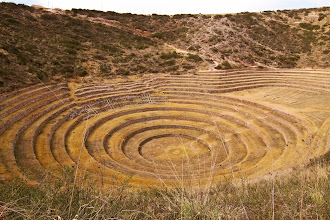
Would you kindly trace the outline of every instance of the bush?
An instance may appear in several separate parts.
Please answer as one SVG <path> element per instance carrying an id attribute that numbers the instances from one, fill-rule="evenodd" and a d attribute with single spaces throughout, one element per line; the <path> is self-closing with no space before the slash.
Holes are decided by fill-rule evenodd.
<path id="1" fill-rule="evenodd" d="M 133 68 L 131 70 L 136 73 L 143 73 L 147 72 L 148 69 L 144 66 L 142 65 L 138 65 Z"/>
<path id="2" fill-rule="evenodd" d="M 227 61 L 223 61 L 222 63 L 215 67 L 215 69 L 221 70 L 222 69 L 232 69 L 232 68 L 231 64 Z"/>
<path id="3" fill-rule="evenodd" d="M 70 55 L 76 55 L 77 53 L 77 51 L 75 49 L 71 48 L 66 48 L 64 51 Z"/>
<path id="4" fill-rule="evenodd" d="M 163 59 L 167 60 L 168 59 L 172 59 L 174 58 L 175 59 L 183 57 L 175 51 L 171 52 L 173 53 L 169 52 L 170 53 L 163 52 L 161 53 L 160 58 Z"/>
<path id="5" fill-rule="evenodd" d="M 326 19 L 326 15 L 322 13 L 320 13 L 318 19 L 318 21 L 322 21 L 325 17 Z"/>
<path id="6" fill-rule="evenodd" d="M 80 77 L 84 77 L 88 75 L 88 72 L 85 70 L 84 70 L 80 72 L 79 75 Z"/>
<path id="7" fill-rule="evenodd" d="M 149 46 L 141 42 L 138 42 L 135 46 L 136 49 L 142 50 L 148 48 Z"/>
<path id="8" fill-rule="evenodd" d="M 166 61 L 165 62 L 160 64 L 160 66 L 174 66 L 176 63 L 177 62 L 173 59 Z"/>
<path id="9" fill-rule="evenodd" d="M 298 61 L 300 57 L 299 55 L 293 56 L 286 56 L 282 55 L 278 57 L 279 61 L 279 67 L 290 68 L 294 68 L 296 66 L 296 62 Z"/>
<path id="10" fill-rule="evenodd" d="M 101 74 L 110 73 L 112 69 L 110 64 L 102 63 L 104 64 L 101 64 L 99 68 L 101 73 Z"/>
<path id="11" fill-rule="evenodd" d="M 171 72 L 173 72 L 179 70 L 179 66 L 177 65 L 173 66 L 172 66 L 166 69 L 166 71 Z"/>
<path id="12" fill-rule="evenodd" d="M 42 17 L 40 18 L 46 21 L 53 21 L 57 20 L 57 16 L 53 14 L 43 14 L 39 17 Z"/>
<path id="13" fill-rule="evenodd" d="M 218 53 L 219 52 L 218 48 L 214 47 L 210 49 L 213 51 L 211 52 Z"/>
<path id="14" fill-rule="evenodd" d="M 113 45 L 109 44 L 101 44 L 101 48 L 100 46 L 101 50 L 102 50 L 110 54 L 120 54 L 124 52 L 119 48 Z"/>
<path id="15" fill-rule="evenodd" d="M 320 26 L 319 25 L 315 25 L 307 23 L 300 23 L 299 25 L 300 27 L 305 29 L 309 30 L 313 31 L 311 30 L 316 30 L 320 29 Z"/>
<path id="16" fill-rule="evenodd" d="M 187 70 L 190 70 L 195 68 L 195 66 L 187 64 L 182 65 L 183 68 Z"/>
<path id="17" fill-rule="evenodd" d="M 106 60 L 108 59 L 104 56 L 100 54 L 96 54 L 98 55 L 94 55 L 94 58 L 98 60 Z"/>
<path id="18" fill-rule="evenodd" d="M 209 15 L 202 15 L 202 19 L 210 19 L 212 17 Z"/>
<path id="19" fill-rule="evenodd" d="M 209 43 L 213 45 L 214 44 L 220 43 L 222 40 L 222 38 L 218 36 L 211 36 L 208 40 Z"/>
<path id="20" fill-rule="evenodd" d="M 219 14 L 217 15 L 216 16 L 215 14 L 214 19 L 221 19 L 225 16 Z"/>
<path id="21" fill-rule="evenodd" d="M 8 24 L 15 25 L 20 25 L 21 24 L 17 19 L 11 18 L 6 18 L 5 20 Z"/>
<path id="22" fill-rule="evenodd" d="M 171 17 L 174 19 L 182 19 L 191 17 L 194 18 L 198 18 L 198 16 L 197 15 L 189 14 L 176 14 Z"/>
<path id="23" fill-rule="evenodd" d="M 222 36 L 223 34 L 221 29 L 214 29 L 214 32 L 218 35 Z"/>
<path id="24" fill-rule="evenodd" d="M 168 36 L 166 32 L 157 32 L 153 34 L 152 33 L 152 37 L 156 38 L 163 39 L 167 38 Z"/>
<path id="25" fill-rule="evenodd" d="M 37 20 L 35 17 L 29 14 L 25 15 L 25 18 L 29 21 L 36 22 Z"/>
<path id="26" fill-rule="evenodd" d="M 164 40 L 175 41 L 173 40 L 180 39 L 184 39 L 186 35 L 185 34 L 189 29 L 185 27 L 180 27 L 182 28 L 178 28 L 173 31 L 157 32 L 151 35 L 152 37 L 157 38 Z"/>
<path id="27" fill-rule="evenodd" d="M 12 19 L 14 19 L 14 17 L 9 14 L 5 13 L 1 14 L 0 15 L 1 20 Z"/>
<path id="28" fill-rule="evenodd" d="M 144 55 L 143 53 L 143 57 L 146 59 L 153 57 L 153 54 L 149 53 L 145 53 Z"/>
<path id="29" fill-rule="evenodd" d="M 38 71 L 37 73 L 36 71 L 36 76 L 41 80 L 46 80 L 44 79 L 48 78 L 48 74 L 42 71 Z"/>
<path id="30" fill-rule="evenodd" d="M 220 51 L 224 56 L 228 56 L 232 54 L 232 52 L 233 52 L 231 48 L 226 48 L 228 49 L 223 49 Z"/>
<path id="31" fill-rule="evenodd" d="M 187 54 L 189 55 L 185 58 L 188 60 L 194 62 L 201 62 L 203 60 L 200 56 L 193 54 Z"/>
<path id="32" fill-rule="evenodd" d="M 195 46 L 192 46 L 188 47 L 188 50 L 194 51 L 198 50 Z"/>
<path id="33" fill-rule="evenodd" d="M 78 50 L 82 49 L 81 48 L 81 44 L 78 40 L 71 38 L 63 37 L 65 38 L 60 39 L 59 42 L 61 45 L 67 48 Z"/>
<path id="34" fill-rule="evenodd" d="M 59 68 L 59 72 L 61 75 L 70 76 L 70 77 L 73 76 L 74 70 L 74 66 L 72 65 L 63 65 Z"/>
<path id="35" fill-rule="evenodd" d="M 126 69 L 122 68 L 118 68 L 120 69 L 117 69 L 115 73 L 119 75 L 124 75 L 125 76 L 130 75 L 130 71 Z"/>

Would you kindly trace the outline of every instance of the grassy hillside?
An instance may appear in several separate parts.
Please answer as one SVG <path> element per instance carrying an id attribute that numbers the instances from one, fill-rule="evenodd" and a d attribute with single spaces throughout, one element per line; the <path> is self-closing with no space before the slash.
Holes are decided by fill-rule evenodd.
<path id="1" fill-rule="evenodd" d="M 14 181 L 8 184 L 0 181 L 0 218 L 9 219 L 73 219 L 76 215 L 76 219 L 214 219 L 325 219 L 329 219 L 329 197 L 330 193 L 329 182 L 329 152 L 328 154 L 310 163 L 308 168 L 298 168 L 283 176 L 276 176 L 276 180 L 272 181 L 272 176 L 256 182 L 241 180 L 235 184 L 230 181 L 225 181 L 214 187 L 207 187 L 199 189 L 192 187 L 184 189 L 179 187 L 175 189 L 138 189 L 134 191 L 126 181 L 120 182 L 114 176 L 113 181 L 117 185 L 105 192 L 94 187 L 94 183 L 89 181 L 88 176 L 75 188 L 71 187 L 74 181 L 73 169 L 64 169 L 62 177 L 52 181 L 54 185 L 48 185 L 49 176 L 43 176 L 45 182 L 38 187 L 28 187 L 24 181 Z"/>
<path id="2" fill-rule="evenodd" d="M 157 32 L 152 36 L 169 41 L 179 47 L 198 53 L 207 60 L 214 60 L 222 64 L 217 68 L 222 69 L 234 67 L 249 66 L 253 65 L 257 66 L 287 68 L 300 67 L 329 67 L 329 12 L 329 8 L 323 8 L 319 9 L 311 9 L 287 11 L 273 11 L 258 13 L 247 13 L 220 15 L 209 15 L 185 17 L 175 16 L 171 19 L 176 19 L 179 24 L 181 29 L 177 29 L 172 32 L 164 31 Z M 180 34 L 170 34 L 178 32 L 179 30 Z"/>
<path id="3" fill-rule="evenodd" d="M 223 69 L 251 66 L 288 68 L 297 67 L 329 67 L 329 23 L 330 17 L 328 8 L 294 10 L 286 11 L 271 11 L 259 13 L 248 13 L 217 15 L 176 15 L 172 16 L 158 15 L 147 16 L 143 15 L 125 14 L 75 9 L 68 11 L 41 9 L 9 3 L 0 3 L 0 92 L 7 91 L 41 81 L 60 80 L 75 77 L 121 75 L 165 72 L 179 74 L 208 68 L 208 62 L 210 68 Z"/>
<path id="4" fill-rule="evenodd" d="M 147 37 L 124 25 L 107 25 L 91 21 L 81 16 L 76 16 L 75 11 L 63 11 L 55 13 L 20 5 L 1 3 L 0 8 L 1 23 L 0 28 L 0 54 L 1 58 L 0 77 L 0 91 L 11 90 L 26 84 L 50 80 L 61 80 L 78 76 L 82 77 L 90 75 L 105 76 L 112 75 L 124 75 L 145 73 L 172 72 L 180 73 L 189 70 L 195 70 L 202 61 L 192 59 L 187 55 L 174 53 L 159 42 Z"/>

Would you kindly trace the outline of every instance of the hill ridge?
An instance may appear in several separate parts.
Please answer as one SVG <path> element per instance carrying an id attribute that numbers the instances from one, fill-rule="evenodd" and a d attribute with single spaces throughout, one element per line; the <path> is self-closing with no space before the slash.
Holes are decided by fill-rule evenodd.
<path id="1" fill-rule="evenodd" d="M 169 16 L 165 15 L 141 15 L 78 9 L 67 10 L 38 8 L 1 2 L 0 7 L 1 22 L 0 27 L 0 91 L 5 92 L 41 82 L 55 82 L 73 78 L 102 76 L 106 77 L 153 73 L 165 73 L 178 74 L 191 73 L 202 70 L 226 69 L 248 67 L 273 68 L 329 68 L 329 24 L 330 18 L 329 7 L 307 9 L 276 11 L 269 11 L 254 13 L 245 12 L 234 14 L 202 15 L 182 14 Z"/>

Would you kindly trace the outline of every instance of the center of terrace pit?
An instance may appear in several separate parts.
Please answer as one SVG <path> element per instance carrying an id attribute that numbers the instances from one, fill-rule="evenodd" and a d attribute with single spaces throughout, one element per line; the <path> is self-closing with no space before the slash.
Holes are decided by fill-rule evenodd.
<path id="1" fill-rule="evenodd" d="M 131 183 L 140 186 L 156 185 L 160 183 L 174 186 L 178 180 L 190 182 L 195 179 L 198 184 L 215 183 L 225 178 L 256 178 L 266 174 L 294 167 L 322 154 L 328 150 L 330 145 L 330 107 L 327 102 L 330 98 L 330 72 L 325 70 L 290 70 L 272 71 L 235 70 L 231 71 L 202 72 L 192 75 L 150 75 L 137 79 L 111 79 L 100 82 L 76 83 L 49 85 L 37 85 L 0 96 L 0 106 L 2 122 L 0 140 L 4 144 L 0 151 L 1 157 L 0 178 L 7 179 L 24 176 L 23 170 L 27 169 L 45 173 L 49 170 L 55 177 L 63 167 L 79 168 L 79 175 L 88 172 L 90 177 L 105 184 L 112 184 L 114 176 L 120 179 L 131 177 Z M 33 182 L 38 183 L 40 179 L 36 178 Z"/>
<path id="2" fill-rule="evenodd" d="M 185 161 L 188 159 L 193 160 L 199 157 L 204 154 L 208 153 L 210 150 L 208 145 L 204 145 L 201 140 L 188 136 L 176 134 L 166 134 L 162 135 L 159 135 L 148 138 L 142 142 L 148 142 L 140 146 L 139 152 L 142 157 L 147 158 L 152 161 L 157 161 L 157 163 L 169 163 L 172 161 L 178 162 L 178 161 Z"/>

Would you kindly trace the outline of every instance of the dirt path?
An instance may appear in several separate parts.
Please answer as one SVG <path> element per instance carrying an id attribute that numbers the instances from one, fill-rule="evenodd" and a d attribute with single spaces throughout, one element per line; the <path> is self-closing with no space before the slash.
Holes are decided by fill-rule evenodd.
<path id="1" fill-rule="evenodd" d="M 173 45 L 172 45 L 165 43 L 164 44 L 165 46 L 170 48 L 174 50 L 178 53 L 188 54 L 191 53 L 191 52 L 181 49 L 178 48 Z"/>

